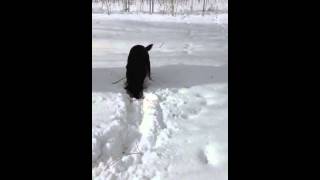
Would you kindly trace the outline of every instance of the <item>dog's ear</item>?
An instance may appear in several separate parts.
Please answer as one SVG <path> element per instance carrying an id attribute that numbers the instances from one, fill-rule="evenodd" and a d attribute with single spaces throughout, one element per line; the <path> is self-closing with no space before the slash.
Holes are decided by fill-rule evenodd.
<path id="1" fill-rule="evenodd" d="M 154 44 L 151 44 L 147 46 L 146 49 L 148 51 L 150 51 L 153 45 Z"/>

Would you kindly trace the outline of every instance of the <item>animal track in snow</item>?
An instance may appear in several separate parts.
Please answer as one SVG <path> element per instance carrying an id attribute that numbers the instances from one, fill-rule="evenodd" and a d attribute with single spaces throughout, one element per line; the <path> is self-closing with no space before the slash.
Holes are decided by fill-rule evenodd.
<path id="1" fill-rule="evenodd" d="M 115 174 L 118 172 L 126 172 L 130 166 L 140 164 L 143 159 L 143 153 L 147 151 L 146 155 L 149 156 L 153 148 L 157 142 L 157 138 L 161 131 L 161 130 L 166 128 L 166 124 L 163 122 L 162 113 L 158 98 L 157 96 L 151 93 L 145 93 L 145 98 L 141 100 L 136 100 L 130 101 L 126 94 L 117 94 L 116 97 L 109 97 L 103 98 L 103 95 L 94 95 L 92 103 L 95 109 L 100 109 L 99 112 L 104 112 L 100 110 L 108 105 L 109 109 L 104 109 L 114 116 L 103 116 L 106 114 L 98 114 L 93 112 L 93 119 L 99 119 L 99 125 L 93 126 L 92 139 L 92 157 L 93 175 L 98 176 L 100 172 Z M 109 104 L 111 98 L 114 105 Z"/>

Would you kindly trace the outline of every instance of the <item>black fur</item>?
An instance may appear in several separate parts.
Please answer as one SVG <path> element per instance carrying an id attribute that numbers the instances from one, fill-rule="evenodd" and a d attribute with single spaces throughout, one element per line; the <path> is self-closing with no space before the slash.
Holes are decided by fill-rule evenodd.
<path id="1" fill-rule="evenodd" d="M 133 98 L 139 99 L 144 96 L 143 95 L 143 84 L 146 77 L 147 75 L 151 80 L 150 61 L 148 51 L 152 49 L 153 44 L 148 45 L 150 46 L 145 47 L 141 45 L 137 45 L 131 48 L 128 58 L 126 69 L 126 78 L 127 80 L 125 88 L 130 96 L 131 97 L 135 97 Z"/>

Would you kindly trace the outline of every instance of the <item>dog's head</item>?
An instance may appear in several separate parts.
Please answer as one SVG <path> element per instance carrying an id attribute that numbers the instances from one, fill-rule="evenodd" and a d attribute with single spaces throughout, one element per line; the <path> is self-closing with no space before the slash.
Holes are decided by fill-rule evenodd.
<path id="1" fill-rule="evenodd" d="M 143 63 L 148 60 L 149 60 L 149 55 L 148 51 L 150 51 L 153 45 L 154 44 L 151 44 L 146 47 L 145 47 L 141 45 L 136 45 L 131 48 L 129 53 L 128 60 L 128 65 L 132 63 L 134 63 L 133 66 L 136 65 Z"/>

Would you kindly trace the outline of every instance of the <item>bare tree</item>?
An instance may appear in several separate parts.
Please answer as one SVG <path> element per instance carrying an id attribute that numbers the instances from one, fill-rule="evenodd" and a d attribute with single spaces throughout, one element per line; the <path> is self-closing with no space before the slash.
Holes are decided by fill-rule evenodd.
<path id="1" fill-rule="evenodd" d="M 152 13 L 154 13 L 154 0 L 152 0 Z"/>
<path id="2" fill-rule="evenodd" d="M 140 4 L 139 11 L 142 12 L 143 12 L 144 2 L 144 0 L 140 0 Z"/>
<path id="3" fill-rule="evenodd" d="M 127 12 L 131 11 L 130 10 L 130 0 L 127 0 Z"/>
<path id="4" fill-rule="evenodd" d="M 130 11 L 129 4 L 130 3 L 129 0 L 123 0 L 124 10 L 125 12 L 129 12 Z"/>
<path id="5" fill-rule="evenodd" d="M 190 12 L 192 15 L 193 9 L 194 0 L 191 0 L 191 5 Z"/>
<path id="6" fill-rule="evenodd" d="M 174 0 L 171 0 L 171 13 L 173 17 L 174 15 Z"/>
<path id="7" fill-rule="evenodd" d="M 150 14 L 154 13 L 154 0 L 149 0 L 149 12 Z"/>
<path id="8" fill-rule="evenodd" d="M 106 6 L 108 15 L 112 14 L 111 13 L 111 0 L 105 0 L 104 2 Z"/>
<path id="9" fill-rule="evenodd" d="M 152 14 L 152 0 L 149 0 L 149 13 Z"/>
<path id="10" fill-rule="evenodd" d="M 204 16 L 206 5 L 206 0 L 203 0 L 203 8 L 202 15 Z"/>

